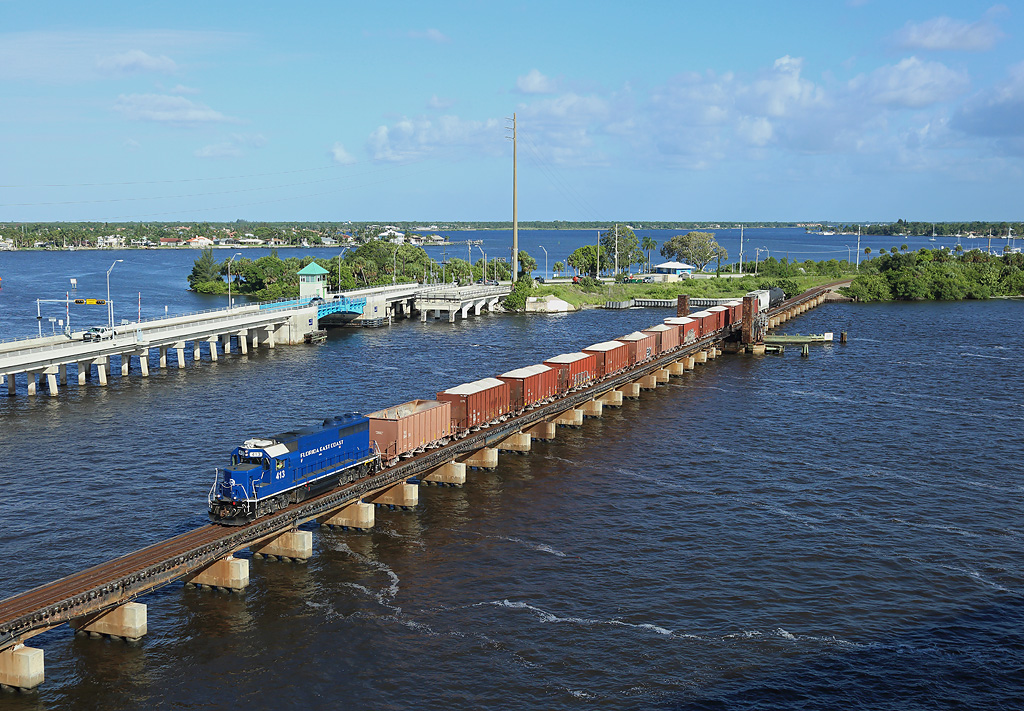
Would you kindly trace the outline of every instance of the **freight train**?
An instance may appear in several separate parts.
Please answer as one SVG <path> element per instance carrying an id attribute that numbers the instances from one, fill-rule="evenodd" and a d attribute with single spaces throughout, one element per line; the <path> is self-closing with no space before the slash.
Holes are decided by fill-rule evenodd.
<path id="1" fill-rule="evenodd" d="M 208 498 L 210 521 L 227 525 L 241 525 L 341 485 L 348 484 L 432 448 L 438 447 L 597 383 L 741 322 L 743 301 L 736 300 L 682 317 L 668 318 L 665 322 L 611 341 L 594 344 L 576 353 L 562 354 L 533 365 L 438 392 L 435 400 L 416 400 L 365 415 L 353 413 L 325 419 L 322 424 L 268 438 L 249 439 L 233 451 L 230 466 L 218 468 Z M 758 312 L 763 312 L 783 299 L 781 290 L 773 289 L 749 293 L 758 298 Z"/>

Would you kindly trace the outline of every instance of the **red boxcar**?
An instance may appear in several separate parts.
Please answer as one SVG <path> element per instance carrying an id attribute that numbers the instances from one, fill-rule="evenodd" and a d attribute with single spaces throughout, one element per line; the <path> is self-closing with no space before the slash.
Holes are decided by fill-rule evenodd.
<path id="1" fill-rule="evenodd" d="M 674 317 L 665 319 L 665 325 L 676 326 L 679 328 L 679 337 L 681 345 L 691 343 L 700 337 L 700 324 L 696 319 L 689 317 Z"/>
<path id="2" fill-rule="evenodd" d="M 593 353 L 578 353 L 560 354 L 543 362 L 557 372 L 558 393 L 564 393 L 581 386 L 585 386 L 597 378 L 596 367 L 597 358 Z"/>
<path id="3" fill-rule="evenodd" d="M 626 344 L 628 349 L 628 355 L 627 364 L 631 365 L 644 362 L 654 357 L 657 353 L 657 340 L 654 335 L 640 332 L 635 332 L 615 340 Z"/>
<path id="4" fill-rule="evenodd" d="M 734 300 L 726 303 L 725 305 L 729 310 L 729 317 L 728 322 L 730 325 L 734 324 L 738 324 L 742 322 L 742 300 Z"/>
<path id="5" fill-rule="evenodd" d="M 727 307 L 723 306 L 715 306 L 708 309 L 708 311 L 717 317 L 717 322 L 716 329 L 721 329 L 728 325 L 729 321 L 729 311 Z"/>
<path id="6" fill-rule="evenodd" d="M 690 317 L 696 320 L 699 324 L 698 337 L 703 337 L 710 334 L 714 330 L 717 323 L 717 317 L 712 314 L 708 311 L 704 310 L 690 314 Z"/>
<path id="7" fill-rule="evenodd" d="M 509 412 L 509 386 L 501 380 L 494 378 L 486 378 L 459 386 L 437 393 L 437 400 L 451 402 L 451 414 L 453 426 L 461 430 L 467 429 L 485 424 Z"/>
<path id="8" fill-rule="evenodd" d="M 596 344 L 583 349 L 583 353 L 590 353 L 596 355 L 596 365 L 595 370 L 599 378 L 618 372 L 627 367 L 628 349 L 625 343 L 617 341 L 610 341 Z"/>
<path id="9" fill-rule="evenodd" d="M 452 432 L 451 403 L 426 400 L 416 400 L 368 414 L 370 439 L 376 446 L 382 457 L 388 460 L 423 449 L 428 446 L 451 436 Z"/>
<path id="10" fill-rule="evenodd" d="M 657 343 L 657 352 L 660 354 L 675 349 L 679 344 L 679 335 L 680 331 L 679 326 L 675 325 L 659 324 L 643 330 L 643 333 L 651 334 L 655 336 Z"/>
<path id="11" fill-rule="evenodd" d="M 514 412 L 522 410 L 556 395 L 558 386 L 558 372 L 547 365 L 534 365 L 513 370 L 498 376 L 498 378 L 509 386 L 509 402 L 510 410 Z"/>

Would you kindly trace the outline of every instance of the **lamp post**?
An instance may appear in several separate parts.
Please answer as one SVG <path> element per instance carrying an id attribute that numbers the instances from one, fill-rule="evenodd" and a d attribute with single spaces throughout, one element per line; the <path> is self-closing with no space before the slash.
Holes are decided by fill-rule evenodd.
<path id="1" fill-rule="evenodd" d="M 477 246 L 481 253 L 483 257 L 483 277 L 482 281 L 486 283 L 487 279 L 486 280 L 487 264 L 487 257 L 484 251 L 481 246 L 477 245 Z"/>
<path id="2" fill-rule="evenodd" d="M 231 274 L 230 270 L 231 264 L 233 260 L 236 256 L 241 256 L 241 253 L 234 253 L 229 259 L 227 263 L 228 286 L 229 306 L 228 305 L 229 311 L 232 307 L 231 288 Z"/>
<path id="3" fill-rule="evenodd" d="M 393 285 L 397 283 L 396 278 L 397 280 L 397 250 L 398 248 L 396 244 L 393 254 Z"/>
<path id="4" fill-rule="evenodd" d="M 539 245 L 538 246 L 544 251 L 545 255 L 545 268 L 544 272 L 545 274 L 545 278 L 547 278 L 548 274 L 548 254 L 546 250 L 543 246 Z"/>
<path id="5" fill-rule="evenodd" d="M 115 265 L 124 261 L 121 259 L 117 259 L 106 272 L 107 290 L 108 321 L 108 325 L 113 329 L 113 317 L 112 304 L 110 300 L 110 274 Z"/>

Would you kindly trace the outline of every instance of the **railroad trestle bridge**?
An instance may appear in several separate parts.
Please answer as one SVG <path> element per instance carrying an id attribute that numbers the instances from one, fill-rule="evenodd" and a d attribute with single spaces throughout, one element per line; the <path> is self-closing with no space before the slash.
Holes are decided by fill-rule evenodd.
<path id="1" fill-rule="evenodd" d="M 582 427 L 586 418 L 602 417 L 604 407 L 619 407 L 625 398 L 635 399 L 726 351 L 749 350 L 738 338 L 742 329 L 737 325 L 642 363 L 602 381 L 473 432 L 446 445 L 425 452 L 344 486 L 239 527 L 207 525 L 1 601 L 0 606 L 0 686 L 17 689 L 33 689 L 44 680 L 43 650 L 24 646 L 28 639 L 65 624 L 84 634 L 137 640 L 147 633 L 146 606 L 135 599 L 174 582 L 237 591 L 248 586 L 250 560 L 233 555 L 248 548 L 255 558 L 267 556 L 285 560 L 305 560 L 312 555 L 312 532 L 299 527 L 309 523 L 364 530 L 374 527 L 374 507 L 413 509 L 418 503 L 418 484 L 464 485 L 467 468 L 494 469 L 500 452 L 529 452 L 534 440 L 554 440 L 558 426 Z M 785 302 L 768 313 L 768 326 L 775 326 L 824 302 L 826 286 Z"/>

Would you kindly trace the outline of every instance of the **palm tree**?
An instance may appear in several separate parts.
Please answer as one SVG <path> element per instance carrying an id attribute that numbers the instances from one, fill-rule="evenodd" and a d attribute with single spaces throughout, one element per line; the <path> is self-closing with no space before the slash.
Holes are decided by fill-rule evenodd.
<path id="1" fill-rule="evenodd" d="M 642 250 L 647 251 L 647 271 L 649 272 L 651 268 L 651 252 L 657 248 L 657 241 L 649 236 L 644 236 L 641 245 Z"/>

